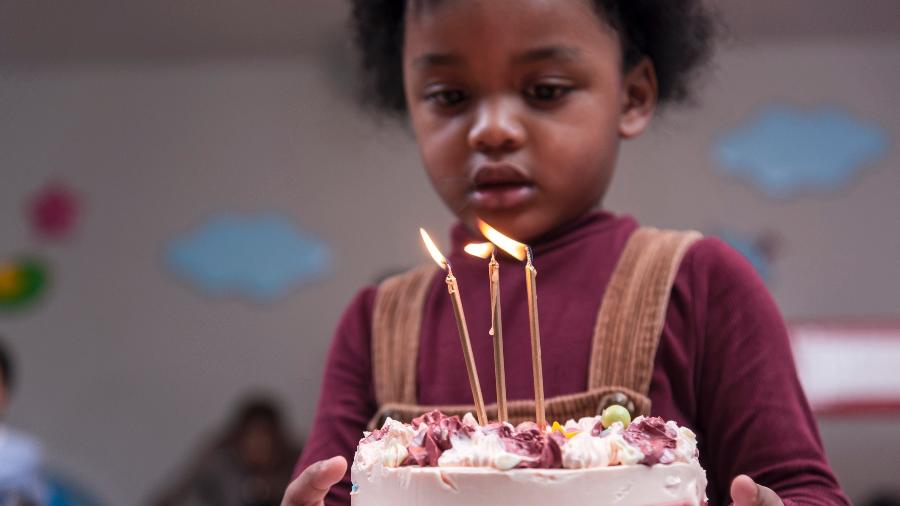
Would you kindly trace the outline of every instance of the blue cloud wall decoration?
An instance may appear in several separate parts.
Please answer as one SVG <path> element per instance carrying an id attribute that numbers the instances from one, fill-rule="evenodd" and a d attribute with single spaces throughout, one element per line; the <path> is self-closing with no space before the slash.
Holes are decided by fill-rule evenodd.
<path id="1" fill-rule="evenodd" d="M 177 275 L 208 295 L 217 296 L 238 296 L 264 302 L 284 297 L 300 285 L 326 276 L 331 268 L 331 250 L 324 241 L 298 227 L 287 217 L 277 213 L 249 214 L 224 213 L 210 219 L 193 230 L 171 242 L 166 252 L 166 263 Z"/>
<path id="2" fill-rule="evenodd" d="M 722 173 L 747 181 L 760 191 L 771 197 L 786 198 L 800 191 L 833 191 L 848 185 L 858 173 L 883 158 L 887 152 L 888 136 L 882 128 L 864 121 L 834 107 L 824 107 L 808 110 L 787 106 L 770 106 L 761 111 L 745 125 L 734 130 L 718 140 L 714 147 L 714 156 Z"/>

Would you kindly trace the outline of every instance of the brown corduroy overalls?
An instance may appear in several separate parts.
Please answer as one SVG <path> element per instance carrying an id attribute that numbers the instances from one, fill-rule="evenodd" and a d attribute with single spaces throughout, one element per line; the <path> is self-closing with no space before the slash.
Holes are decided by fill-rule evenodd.
<path id="1" fill-rule="evenodd" d="M 631 235 L 613 273 L 603 298 L 595 326 L 586 391 L 545 399 L 546 419 L 560 421 L 598 415 L 607 405 L 618 404 L 625 406 L 633 416 L 650 414 L 651 404 L 648 396 L 656 351 L 665 320 L 670 293 L 682 258 L 690 246 L 701 237 L 700 233 L 641 228 Z M 420 335 L 422 309 L 436 268 L 432 265 L 418 268 L 388 279 L 379 286 L 374 305 L 372 343 L 372 363 L 376 399 L 379 409 L 370 422 L 370 428 L 379 427 L 386 417 L 406 422 L 425 412 L 436 409 L 450 415 L 474 412 L 474 405 L 417 405 L 416 366 Z M 534 400 L 508 401 L 509 421 L 514 424 L 534 418 Z M 497 405 L 486 406 L 489 418 L 496 419 Z"/>

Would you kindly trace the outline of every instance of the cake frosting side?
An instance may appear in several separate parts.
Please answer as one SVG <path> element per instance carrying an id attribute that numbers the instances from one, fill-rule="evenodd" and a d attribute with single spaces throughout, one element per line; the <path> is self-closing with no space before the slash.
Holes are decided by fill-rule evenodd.
<path id="1" fill-rule="evenodd" d="M 388 419 L 380 429 L 366 434 L 360 442 L 351 471 L 353 486 L 351 495 L 354 506 L 374 506 L 390 504 L 488 504 L 495 506 L 555 503 L 559 506 L 575 504 L 659 505 L 664 504 L 702 504 L 705 499 L 706 477 L 699 463 L 695 435 L 688 429 L 655 417 L 616 421 L 614 417 L 589 417 L 541 429 L 531 422 L 515 426 L 500 422 L 479 426 L 470 414 L 460 419 L 432 411 L 406 424 Z"/>
<path id="2" fill-rule="evenodd" d="M 653 466 L 633 465 L 579 469 L 516 469 L 505 471 L 489 468 L 457 467 L 417 467 L 381 468 L 372 474 L 354 468 L 351 473 L 355 488 L 350 497 L 354 506 L 415 505 L 444 506 L 454 505 L 529 506 L 602 504 L 607 505 L 701 505 L 705 497 L 706 480 L 704 471 L 696 462 Z"/>

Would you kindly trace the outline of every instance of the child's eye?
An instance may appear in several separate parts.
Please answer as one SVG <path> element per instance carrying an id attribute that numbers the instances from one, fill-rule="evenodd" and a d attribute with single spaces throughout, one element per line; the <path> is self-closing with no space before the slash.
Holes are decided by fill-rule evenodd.
<path id="1" fill-rule="evenodd" d="M 441 90 L 426 94 L 425 99 L 436 104 L 437 105 L 442 108 L 453 108 L 463 103 L 468 97 L 466 93 L 461 90 L 448 89 L 450 90 Z"/>
<path id="2" fill-rule="evenodd" d="M 554 101 L 559 99 L 572 90 L 573 87 L 559 84 L 542 83 L 529 86 L 525 91 L 526 95 L 535 101 L 546 102 Z"/>

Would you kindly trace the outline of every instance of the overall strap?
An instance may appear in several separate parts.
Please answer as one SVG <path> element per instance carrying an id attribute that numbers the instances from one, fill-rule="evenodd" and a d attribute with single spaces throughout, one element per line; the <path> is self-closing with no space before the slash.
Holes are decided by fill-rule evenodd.
<path id="1" fill-rule="evenodd" d="M 639 400 L 646 406 L 625 406 L 640 414 L 649 414 L 650 408 L 648 395 L 656 352 L 665 321 L 670 294 L 683 256 L 691 245 L 703 236 L 698 232 L 661 230 L 653 228 L 640 228 L 631 235 L 608 284 L 596 322 L 589 368 L 588 389 L 616 386 L 629 393 L 638 393 L 638 399 L 623 397 L 626 402 Z"/>
<path id="2" fill-rule="evenodd" d="M 435 265 L 425 265 L 386 279 L 379 286 L 374 300 L 371 343 L 372 357 L 372 369 L 376 400 L 379 406 L 396 403 L 412 404 L 416 402 L 416 369 L 422 313 L 429 286 L 437 269 Z"/>

